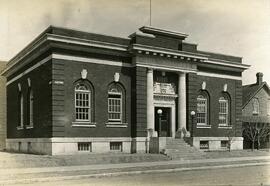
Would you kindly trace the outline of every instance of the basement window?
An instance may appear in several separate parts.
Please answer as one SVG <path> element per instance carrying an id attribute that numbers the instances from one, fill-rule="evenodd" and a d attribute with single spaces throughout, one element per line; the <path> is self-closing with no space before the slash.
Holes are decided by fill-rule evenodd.
<path id="1" fill-rule="evenodd" d="M 122 149 L 122 142 L 110 142 L 110 150 L 113 151 L 120 151 L 121 153 Z"/>
<path id="2" fill-rule="evenodd" d="M 227 148 L 228 146 L 228 141 L 227 140 L 223 140 L 222 142 L 221 140 L 221 148 Z"/>
<path id="3" fill-rule="evenodd" d="M 78 151 L 91 152 L 92 152 L 92 146 L 91 142 L 79 142 L 78 145 Z"/>
<path id="4" fill-rule="evenodd" d="M 209 149 L 209 141 L 200 141 L 200 149 Z"/>

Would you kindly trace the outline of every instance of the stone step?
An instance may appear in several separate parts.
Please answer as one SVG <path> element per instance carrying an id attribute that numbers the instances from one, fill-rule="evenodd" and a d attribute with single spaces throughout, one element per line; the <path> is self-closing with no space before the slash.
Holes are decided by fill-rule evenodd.
<path id="1" fill-rule="evenodd" d="M 167 147 L 179 148 L 184 147 L 192 147 L 190 145 L 186 144 L 166 144 L 166 148 Z"/>
<path id="2" fill-rule="evenodd" d="M 177 140 L 173 140 L 169 139 L 171 140 L 166 140 L 166 143 L 187 143 L 182 139 L 178 140 L 180 139 Z"/>
<path id="3" fill-rule="evenodd" d="M 188 145 L 185 141 L 181 140 L 182 141 L 168 141 L 170 142 L 166 141 L 166 145 L 175 144 L 184 145 Z"/>
<path id="4" fill-rule="evenodd" d="M 166 147 L 163 153 L 171 159 L 197 159 L 202 157 L 203 155 L 204 157 L 204 153 L 195 148 L 191 146 L 182 139 L 167 139 L 166 143 Z"/>
<path id="5" fill-rule="evenodd" d="M 189 148 L 192 147 L 186 144 L 180 144 L 182 145 L 176 144 L 169 144 L 171 145 L 166 145 L 166 148 L 178 148 L 176 149 L 183 148 Z"/>
<path id="6" fill-rule="evenodd" d="M 165 153 L 169 154 L 167 153 L 198 153 L 198 152 L 192 149 L 188 149 L 184 150 L 180 149 L 167 149 L 166 148 Z"/>

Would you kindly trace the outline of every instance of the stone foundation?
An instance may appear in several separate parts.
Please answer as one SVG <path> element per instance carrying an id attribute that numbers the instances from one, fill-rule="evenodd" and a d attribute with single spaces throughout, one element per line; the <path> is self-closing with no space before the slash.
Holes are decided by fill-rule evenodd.
<path id="1" fill-rule="evenodd" d="M 227 150 L 227 148 L 221 147 L 221 141 L 227 141 L 230 139 L 227 137 L 194 137 L 190 139 L 191 145 L 192 145 L 198 149 L 200 149 L 200 141 L 208 141 L 209 145 L 209 148 L 207 149 L 201 149 L 204 150 Z M 231 141 L 231 150 L 242 150 L 243 148 L 243 138 L 241 137 L 233 137 L 233 139 Z"/>
<path id="2" fill-rule="evenodd" d="M 118 152 L 131 153 L 131 138 L 125 137 L 127 138 L 36 138 L 6 139 L 6 147 L 7 151 L 19 152 L 28 153 L 38 154 L 59 155 L 79 154 L 84 153 L 105 153 Z M 87 151 L 78 151 L 78 143 L 91 143 L 91 148 Z M 121 150 L 117 150 L 115 151 L 110 149 L 110 142 L 121 142 L 122 146 Z"/>

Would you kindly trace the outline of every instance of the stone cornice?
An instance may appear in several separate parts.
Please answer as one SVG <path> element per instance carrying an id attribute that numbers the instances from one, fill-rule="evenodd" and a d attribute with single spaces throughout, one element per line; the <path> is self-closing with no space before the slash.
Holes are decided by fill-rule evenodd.
<path id="1" fill-rule="evenodd" d="M 47 34 L 47 39 L 52 41 L 56 41 L 73 44 L 83 45 L 88 46 L 101 48 L 110 49 L 114 50 L 127 51 L 128 46 L 127 45 L 123 45 L 119 44 L 105 42 L 93 40 L 83 39 L 72 37 L 58 35 L 52 34 Z"/>
<path id="2" fill-rule="evenodd" d="M 208 59 L 210 60 L 206 60 L 203 62 L 213 64 L 226 66 L 240 68 L 244 69 L 248 69 L 250 66 L 250 65 L 239 63 L 237 63 L 225 60 L 215 59 Z"/>
<path id="3" fill-rule="evenodd" d="M 46 33 L 41 36 L 40 36 L 31 43 L 15 56 L 15 57 L 11 59 L 7 65 L 7 67 L 1 74 L 1 75 L 5 75 L 19 63 L 28 56 L 31 52 L 39 47 L 44 43 L 47 41 L 53 41 L 65 43 L 70 44 L 80 45 L 105 49 L 115 50 L 120 51 L 127 51 L 128 46 L 127 45 L 123 45 L 112 43 L 98 41 L 92 40 L 82 39 L 71 37 L 64 36 Z"/>
<path id="4" fill-rule="evenodd" d="M 170 94 L 158 94 L 154 93 L 154 98 L 168 100 L 173 100 L 177 98 L 179 96 L 175 94 L 174 95 Z"/>
<path id="5" fill-rule="evenodd" d="M 181 33 L 179 32 L 171 31 L 166 29 L 166 30 L 158 28 L 156 28 L 148 26 L 144 26 L 139 29 L 139 30 L 143 32 L 144 33 L 156 35 L 161 35 L 174 38 L 184 40 L 187 36 L 188 38 L 188 34 Z"/>
<path id="6" fill-rule="evenodd" d="M 230 67 L 239 68 L 244 70 L 249 68 L 251 66 L 249 65 L 243 64 L 225 60 L 217 59 L 210 59 L 210 55 L 195 53 L 180 51 L 169 49 L 158 47 L 151 46 L 138 44 L 133 44 L 130 49 L 131 51 L 133 50 L 137 52 L 138 54 L 149 55 L 165 57 L 170 58 L 180 59 L 188 61 L 197 62 L 198 64 L 202 63 L 206 63 L 216 65 L 218 65 Z"/>
<path id="7" fill-rule="evenodd" d="M 156 55 L 174 58 L 185 59 L 189 61 L 191 60 L 194 61 L 199 61 L 208 60 L 208 55 L 191 53 L 189 52 L 180 51 L 164 48 L 152 46 L 146 45 L 137 44 L 133 44 L 130 49 L 133 50 L 137 51 L 138 53 L 142 53 L 147 54 Z"/>

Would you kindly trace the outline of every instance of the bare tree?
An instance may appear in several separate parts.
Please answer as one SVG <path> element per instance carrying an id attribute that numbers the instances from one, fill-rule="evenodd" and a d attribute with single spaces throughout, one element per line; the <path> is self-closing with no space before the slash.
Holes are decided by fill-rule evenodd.
<path id="1" fill-rule="evenodd" d="M 243 132 L 243 136 L 247 137 L 252 143 L 252 151 L 254 150 L 256 138 L 257 138 L 257 123 L 251 123 L 249 122 L 244 124 Z"/>
<path id="2" fill-rule="evenodd" d="M 254 150 L 255 146 L 255 142 L 257 142 L 257 148 L 260 149 L 260 142 L 266 139 L 270 134 L 270 130 L 269 125 L 268 125 L 265 123 L 260 123 L 254 122 L 256 123 L 247 122 L 244 124 L 243 131 L 243 136 L 248 138 L 252 143 L 252 151 Z"/>
<path id="3" fill-rule="evenodd" d="M 228 139 L 228 150 L 231 151 L 231 147 L 235 139 L 236 134 L 236 130 L 235 132 L 233 125 L 232 128 L 233 129 L 231 129 L 226 132 L 226 136 Z"/>
<path id="4" fill-rule="evenodd" d="M 258 144 L 258 148 L 259 150 L 261 145 L 260 143 L 261 141 L 265 141 L 270 134 L 270 129 L 269 125 L 265 123 L 261 123 L 257 130 L 258 130 L 257 142 Z"/>

